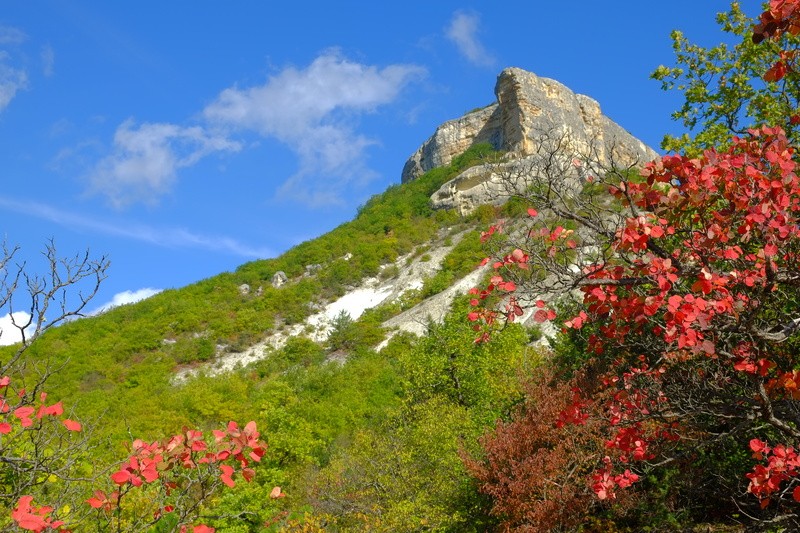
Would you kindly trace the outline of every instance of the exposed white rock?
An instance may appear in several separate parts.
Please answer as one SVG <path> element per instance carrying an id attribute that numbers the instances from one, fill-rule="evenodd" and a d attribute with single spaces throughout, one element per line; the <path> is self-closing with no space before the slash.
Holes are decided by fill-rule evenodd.
<path id="1" fill-rule="evenodd" d="M 473 111 L 458 119 L 446 122 L 437 129 L 433 136 L 424 143 L 406 162 L 402 172 L 402 183 L 410 181 L 428 170 L 449 164 L 455 156 L 459 155 L 474 144 L 485 143 L 498 147 L 503 143 L 500 136 L 499 105 L 495 103 L 484 108 Z"/>
<path id="2" fill-rule="evenodd" d="M 287 327 L 240 352 L 221 353 L 212 363 L 200 367 L 182 370 L 176 373 L 175 381 L 179 382 L 200 372 L 212 375 L 232 370 L 238 366 L 248 364 L 264 358 L 271 350 L 281 348 L 291 336 L 306 335 L 314 341 L 323 342 L 328 338 L 334 318 L 344 310 L 355 320 L 367 310 L 385 302 L 393 301 L 409 291 L 421 288 L 425 279 L 434 275 L 449 252 L 463 237 L 465 233 L 450 236 L 449 245 L 444 244 L 444 235 L 430 246 L 426 253 L 426 260 L 422 261 L 421 256 L 412 259 L 410 255 L 399 257 L 395 263 L 398 268 L 398 275 L 390 280 L 381 281 L 378 277 L 362 280 L 361 284 L 309 317 L 302 323 Z M 384 324 L 388 328 L 395 328 L 420 334 L 425 331 L 413 325 L 424 322 L 429 318 L 439 321 L 443 318 L 456 295 L 465 293 L 478 282 L 483 271 L 474 272 L 443 292 L 425 300 L 416 306 Z M 414 323 L 408 325 L 403 322 Z"/>
<path id="3" fill-rule="evenodd" d="M 465 294 L 471 288 L 477 286 L 489 267 L 485 266 L 477 269 L 466 276 L 447 289 L 426 299 L 415 306 L 386 321 L 383 325 L 391 330 L 386 339 L 376 347 L 381 351 L 398 331 L 404 331 L 420 336 L 424 335 L 429 322 L 440 322 L 447 313 L 455 297 Z"/>
<path id="4" fill-rule="evenodd" d="M 271 282 L 273 287 L 278 288 L 288 282 L 288 278 L 286 274 L 282 271 L 277 271 L 273 276 Z"/>

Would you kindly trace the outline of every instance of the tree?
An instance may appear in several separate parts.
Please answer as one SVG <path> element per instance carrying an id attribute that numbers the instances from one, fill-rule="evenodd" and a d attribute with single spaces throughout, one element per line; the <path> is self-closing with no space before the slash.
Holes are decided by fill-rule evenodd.
<path id="1" fill-rule="evenodd" d="M 499 421 L 495 429 L 481 438 L 484 455 L 478 459 L 469 457 L 466 462 L 471 473 L 480 483 L 480 491 L 492 497 L 492 514 L 501 519 L 502 530 L 547 531 L 574 531 L 587 517 L 596 502 L 584 481 L 596 466 L 595 450 L 603 444 L 598 422 L 595 418 L 582 425 L 553 424 L 569 406 L 576 383 L 558 382 L 546 368 L 526 385 L 526 402 L 518 407 L 510 422 Z"/>
<path id="2" fill-rule="evenodd" d="M 3 465 L 0 477 L 0 504 L 9 511 L 16 507 L 14 520 L 25 518 L 33 524 L 45 524 L 45 518 L 35 512 L 43 509 L 32 505 L 33 496 L 48 498 L 48 503 L 55 508 L 61 508 L 74 501 L 80 492 L 76 482 L 88 475 L 85 466 L 88 462 L 91 446 L 79 423 L 66 417 L 62 402 L 49 403 L 44 389 L 49 375 L 58 370 L 45 361 L 30 362 L 23 356 L 33 342 L 50 329 L 81 314 L 105 278 L 109 264 L 107 258 L 91 259 L 88 252 L 68 258 L 59 258 L 54 243 L 50 240 L 43 253 L 48 272 L 43 275 L 34 275 L 27 270 L 25 262 L 16 262 L 20 248 L 3 245 L 0 260 L 0 312 L 7 311 L 11 329 L 0 333 L 21 339 L 10 349 L 8 357 L 0 362 L 0 461 Z"/>
<path id="3" fill-rule="evenodd" d="M 342 350 L 350 350 L 354 349 L 358 342 L 355 322 L 346 310 L 342 310 L 331 320 L 331 329 L 327 339 L 327 345 L 331 351 Z"/>
<path id="4" fill-rule="evenodd" d="M 663 90 L 680 90 L 684 96 L 684 104 L 671 116 L 689 130 L 681 136 L 666 135 L 662 143 L 664 149 L 698 156 L 704 149 L 728 145 L 731 135 L 744 135 L 749 127 L 759 124 L 781 124 L 792 143 L 799 141 L 797 124 L 786 119 L 796 114 L 800 103 L 800 74 L 786 67 L 794 64 L 794 55 L 780 52 L 798 46 L 800 39 L 790 32 L 781 32 L 777 39 L 751 39 L 755 22 L 743 12 L 738 2 L 731 2 L 730 11 L 718 14 L 717 21 L 721 28 L 730 38 L 716 46 L 707 48 L 690 42 L 684 34 L 677 30 L 671 33 L 676 59 L 676 66 L 659 66 L 651 76 L 661 82 Z"/>
<path id="5" fill-rule="evenodd" d="M 442 396 L 436 396 L 412 405 L 400 414 L 389 419 L 376 429 L 364 429 L 355 434 L 349 446 L 342 448 L 319 473 L 308 496 L 316 511 L 325 518 L 330 530 L 358 531 L 484 531 L 471 481 L 459 456 L 459 451 L 468 443 L 473 443 L 480 433 L 480 426 L 473 418 L 470 410 Z"/>
<path id="6" fill-rule="evenodd" d="M 7 512 L 0 516 L 0 529 L 39 531 L 92 527 L 99 531 L 141 531 L 156 527 L 157 531 L 183 531 L 200 516 L 201 507 L 222 485 L 233 486 L 237 476 L 249 481 L 255 475 L 250 463 L 260 460 L 266 450 L 253 421 L 241 429 L 233 422 L 209 435 L 188 428 L 161 442 L 132 441 L 130 456 L 118 466 L 97 464 L 93 454 L 97 445 L 80 422 L 74 420 L 61 401 L 51 403 L 45 390 L 48 378 L 58 371 L 48 360 L 30 361 L 25 353 L 44 332 L 81 315 L 105 278 L 109 263 L 106 258 L 91 259 L 88 252 L 61 260 L 51 240 L 43 252 L 47 270 L 43 276 L 31 275 L 25 263 L 14 263 L 19 249 L 4 246 L 0 266 L 0 310 L 7 311 L 13 329 L 17 330 L 20 341 L 8 351 L 9 357 L 0 363 L 0 506 Z M 214 531 L 203 525 L 196 525 L 194 532 Z"/>
<path id="7" fill-rule="evenodd" d="M 460 406 L 480 413 L 489 424 L 520 397 L 520 390 L 518 376 L 536 357 L 534 351 L 526 346 L 527 336 L 522 327 L 516 326 L 507 328 L 497 334 L 490 345 L 477 345 L 471 342 L 473 335 L 471 328 L 463 320 L 463 315 L 468 306 L 462 298 L 454 302 L 452 310 L 441 323 L 429 322 L 424 335 L 412 348 L 398 357 L 399 368 L 405 378 L 404 387 L 409 400 L 413 403 L 422 403 L 435 396 L 441 396 Z"/>
<path id="8" fill-rule="evenodd" d="M 524 169 L 526 187 L 514 189 L 531 203 L 529 229 L 508 233 L 517 247 L 495 259 L 491 284 L 476 293 L 476 309 L 469 315 L 484 337 L 496 326 L 519 315 L 517 289 L 521 287 L 538 308 L 536 318 L 542 321 L 555 317 L 545 295 L 579 293 L 578 308 L 562 321 L 568 335 L 581 338 L 587 349 L 583 369 L 588 379 L 560 420 L 579 425 L 586 424 L 592 410 L 599 410 L 608 436 L 588 482 L 600 500 L 608 500 L 643 475 L 683 462 L 707 469 L 684 476 L 683 483 L 698 492 L 711 486 L 720 493 L 717 502 L 731 501 L 749 519 L 800 526 L 800 457 L 800 370 L 800 311 L 800 192 L 795 149 L 781 126 L 751 128 L 719 148 L 707 148 L 700 157 L 666 156 L 647 165 L 638 177 L 625 169 L 590 167 L 579 154 L 552 151 L 569 143 L 549 143 L 550 154 Z M 798 2 L 774 0 L 756 28 L 756 39 L 798 33 Z M 778 50 L 764 78 L 772 84 L 795 75 L 790 61 L 794 51 Z M 717 464 L 703 459 L 732 444 L 744 452 L 741 461 L 720 472 Z M 481 305 L 497 292 L 505 295 L 501 312 Z M 782 112 L 765 116 L 791 127 L 796 119 Z M 717 142 L 712 130 L 707 142 Z M 599 194 L 598 185 L 612 196 Z"/>
<path id="9" fill-rule="evenodd" d="M 96 294 L 106 275 L 110 263 L 106 257 L 95 259 L 91 258 L 88 251 L 71 257 L 62 258 L 58 256 L 54 242 L 50 240 L 42 254 L 48 269 L 44 275 L 34 275 L 27 271 L 25 262 L 15 263 L 15 257 L 19 251 L 19 247 L 11 248 L 4 242 L 0 259 L 0 310 L 7 310 L 11 326 L 17 330 L 20 341 L 16 350 L 8 361 L 0 362 L 0 374 L 6 374 L 15 369 L 20 358 L 34 340 L 48 330 L 71 319 L 81 316 L 88 303 Z M 9 333 L 0 331 L 0 336 Z"/>

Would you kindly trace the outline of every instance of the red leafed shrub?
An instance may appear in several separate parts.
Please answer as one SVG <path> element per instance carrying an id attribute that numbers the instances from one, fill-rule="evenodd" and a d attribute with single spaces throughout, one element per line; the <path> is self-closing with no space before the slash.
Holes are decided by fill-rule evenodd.
<path id="1" fill-rule="evenodd" d="M 494 329 L 520 316 L 520 300 L 580 293 L 577 311 L 561 318 L 565 328 L 582 337 L 596 377 L 590 384 L 551 400 L 538 391 L 540 410 L 499 428 L 487 445 L 487 460 L 477 474 L 496 501 L 496 512 L 516 525 L 535 517 L 536 524 L 566 511 L 550 510 L 554 493 L 563 503 L 577 496 L 573 474 L 591 466 L 588 482 L 599 500 L 612 499 L 658 467 L 711 457 L 723 441 L 738 444 L 742 465 L 750 451 L 753 460 L 739 476 L 748 493 L 734 489 L 718 498 L 731 501 L 749 518 L 800 527 L 800 385 L 800 183 L 796 149 L 779 126 L 763 126 L 740 133 L 726 149 L 708 149 L 698 158 L 670 154 L 650 163 L 642 170 L 600 167 L 588 157 L 570 170 L 562 138 L 544 139 L 541 164 L 534 158 L 526 174 L 525 198 L 531 205 L 531 227 L 509 255 L 497 254 L 490 283 L 485 289 L 475 289 L 470 317 L 482 343 Z M 800 32 L 800 0 L 772 0 L 755 31 L 755 40 Z M 575 457 L 575 449 L 564 450 L 552 427 L 562 425 L 580 432 L 596 426 L 606 438 L 598 447 L 584 446 L 585 457 Z M 776 82 L 792 69 L 793 51 L 781 51 L 779 61 L 765 77 Z M 533 319 L 545 321 L 555 316 L 540 299 Z M 728 472 L 684 472 L 683 477 L 716 478 Z M 489 308 L 492 294 L 500 294 L 505 308 Z M 613 197 L 597 195 L 598 185 Z M 559 412 L 551 412 L 554 403 L 564 404 Z"/>
<path id="2" fill-rule="evenodd" d="M 481 443 L 485 453 L 484 457 L 467 459 L 468 468 L 478 481 L 480 491 L 490 496 L 493 502 L 492 513 L 500 519 L 502 529 L 520 531 L 571 531 L 584 520 L 596 499 L 590 487 L 589 476 L 603 460 L 596 452 L 604 446 L 597 419 L 583 418 L 572 423 L 559 423 L 559 417 L 568 410 L 575 395 L 575 383 L 554 382 L 551 375 L 544 373 L 527 385 L 527 401 L 518 408 L 510 422 L 499 422 L 495 430 L 482 438 Z"/>

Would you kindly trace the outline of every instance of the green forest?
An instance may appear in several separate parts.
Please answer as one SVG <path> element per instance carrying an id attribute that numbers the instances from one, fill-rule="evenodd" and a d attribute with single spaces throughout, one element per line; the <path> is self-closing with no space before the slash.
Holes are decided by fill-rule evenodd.
<path id="1" fill-rule="evenodd" d="M 467 215 L 431 208 L 430 195 L 466 169 L 480 165 L 510 180 L 509 155 L 477 143 L 447 164 L 368 200 L 354 219 L 273 259 L 254 261 L 222 274 L 93 316 L 73 320 L 70 305 L 104 276 L 104 262 L 82 257 L 53 265 L 43 279 L 72 293 L 61 308 L 55 294 L 15 276 L 14 248 L 5 248 L 0 299 L 4 306 L 28 298 L 44 320 L 22 344 L 0 347 L 0 529 L 4 531 L 401 531 L 620 531 L 791 531 L 800 528 L 800 183 L 797 173 L 800 78 L 793 61 L 800 42 L 800 2 L 773 2 L 759 20 L 750 20 L 735 4 L 717 20 L 736 45 L 702 48 L 673 33 L 676 63 L 652 73 L 666 90 L 679 91 L 686 102 L 674 115 L 687 134 L 665 137 L 663 148 L 671 154 L 645 166 L 613 167 L 566 150 L 563 138 L 541 136 L 543 158 L 529 161 L 527 186 L 502 205 L 482 205 Z M 217 374 L 208 365 L 300 323 L 371 276 L 391 280 L 405 261 L 424 261 L 437 241 L 452 245 L 440 268 L 417 288 L 358 317 L 339 314 L 325 343 L 313 341 L 310 327 L 248 365 Z M 447 289 L 483 264 L 487 270 L 478 286 L 455 299 L 441 322 L 429 319 L 423 336 L 387 330 L 384 323 Z M 271 280 L 280 271 L 289 281 L 276 288 Z M 64 253 L 50 245 L 48 258 Z"/>

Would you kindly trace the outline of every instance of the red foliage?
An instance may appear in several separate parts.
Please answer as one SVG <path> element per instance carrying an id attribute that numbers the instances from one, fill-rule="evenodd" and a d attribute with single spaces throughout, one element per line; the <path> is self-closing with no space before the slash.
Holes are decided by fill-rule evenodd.
<path id="1" fill-rule="evenodd" d="M 503 530 L 538 531 L 550 531 L 555 523 L 567 528 L 578 526 L 594 503 L 586 478 L 598 464 L 594 450 L 603 445 L 596 417 L 579 417 L 581 425 L 553 423 L 569 406 L 573 387 L 566 383 L 551 383 L 552 376 L 544 375 L 539 377 L 527 387 L 527 400 L 508 423 L 499 422 L 494 432 L 482 438 L 485 459 L 467 459 L 467 466 L 479 482 L 480 491 L 491 496 L 493 503 L 492 514 L 501 518 Z"/>
<path id="2" fill-rule="evenodd" d="M 760 15 L 758 24 L 755 26 L 753 34 L 753 41 L 759 43 L 765 39 L 775 38 L 779 37 L 782 33 L 789 33 L 793 35 L 800 33 L 800 1 L 796 0 L 770 0 L 769 5 L 769 9 Z"/>
<path id="3" fill-rule="evenodd" d="M 113 490 L 96 490 L 86 503 L 108 521 L 121 512 L 126 496 L 133 490 L 146 490 L 150 486 L 159 486 L 153 493 L 158 509 L 150 524 L 155 524 L 163 513 L 171 513 L 181 504 L 196 507 L 200 503 L 196 498 L 205 499 L 211 496 L 220 482 L 232 488 L 238 475 L 248 482 L 256 475 L 250 465 L 261 460 L 267 447 L 260 439 L 255 422 L 250 421 L 243 429 L 231 421 L 224 430 L 215 430 L 207 436 L 203 432 L 184 428 L 183 432 L 162 441 L 149 443 L 139 440 L 132 442 L 132 454 L 109 476 Z M 47 405 L 47 393 L 41 393 L 33 404 L 23 391 L 15 395 L 8 395 L 11 380 L 4 376 L 0 381 L 0 387 L 4 387 L 4 394 L 0 395 L 0 433 L 8 435 L 14 432 L 43 432 L 43 419 L 58 418 L 65 429 L 70 433 L 82 431 L 81 423 L 63 417 L 64 409 L 61 402 Z M 64 531 L 64 522 L 51 517 L 52 507 L 33 505 L 33 495 L 22 495 L 10 516 L 21 529 L 39 532 L 50 529 Z M 194 532 L 210 532 L 214 530 L 204 525 L 194 526 Z M 278 497 L 284 496 L 278 490 Z"/>
<path id="4" fill-rule="evenodd" d="M 24 496 L 19 499 L 16 507 L 11 511 L 11 518 L 15 521 L 19 528 L 38 533 L 50 529 L 56 531 L 68 532 L 68 530 L 62 528 L 65 522 L 52 520 L 49 515 L 52 511 L 52 507 L 33 505 L 33 498 L 30 496 Z"/>
<path id="5" fill-rule="evenodd" d="M 229 487 L 235 487 L 235 477 L 240 475 L 247 483 L 253 479 L 255 472 L 249 465 L 253 462 L 259 462 L 265 453 L 266 445 L 260 441 L 255 422 L 250 421 L 242 430 L 235 422 L 230 422 L 224 430 L 213 430 L 208 437 L 201 431 L 184 428 L 183 432 L 162 441 L 149 443 L 136 439 L 132 446 L 133 452 L 109 478 L 117 489 L 109 493 L 99 490 L 86 503 L 104 516 L 109 517 L 123 506 L 124 497 L 134 488 L 145 488 L 149 485 L 158 485 L 160 498 L 156 519 L 163 513 L 171 513 L 182 500 L 182 495 L 194 492 L 208 495 L 215 489 L 215 479 Z M 204 525 L 194 526 L 194 531 L 214 531 Z"/>
<path id="6" fill-rule="evenodd" d="M 779 444 L 772 448 L 759 439 L 752 439 L 750 445 L 754 458 L 760 460 L 766 459 L 766 465 L 756 465 L 752 472 L 746 475 L 751 480 L 747 490 L 761 500 L 762 506 L 768 505 L 770 497 L 781 489 L 782 484 L 786 481 L 797 476 L 800 468 L 800 457 L 792 446 L 788 447 Z M 792 496 L 794 500 L 800 502 L 800 485 L 795 487 Z"/>
<path id="7" fill-rule="evenodd" d="M 800 442 L 800 418 L 789 401 L 800 399 L 800 374 L 796 355 L 787 342 L 800 328 L 800 317 L 795 313 L 800 284 L 800 189 L 794 150 L 780 127 L 761 127 L 735 139 L 726 151 L 708 150 L 699 159 L 668 155 L 646 166 L 641 180 L 623 181 L 610 189 L 629 215 L 606 245 L 613 253 L 596 262 L 584 265 L 574 284 L 584 293 L 582 309 L 563 323 L 577 330 L 592 322 L 596 330 L 587 340 L 600 374 L 595 385 L 567 395 L 572 401 L 550 420 L 577 430 L 598 419 L 610 435 L 601 448 L 608 456 L 589 478 L 599 499 L 614 498 L 617 488 L 626 488 L 638 480 L 634 465 L 647 465 L 687 435 L 701 439 L 709 421 L 721 414 L 741 424 L 737 431 L 759 432 L 765 424 L 789 441 Z M 800 500 L 800 461 L 793 447 L 782 443 L 770 448 L 757 439 L 750 444 L 756 458 L 767 460 L 749 473 L 749 490 L 766 506 L 771 498 Z M 529 254 L 519 248 L 493 264 L 497 272 L 486 289 L 473 291 L 477 296 L 470 318 L 485 341 L 503 314 L 512 321 L 518 312 L 499 313 L 485 308 L 486 298 L 497 290 L 506 292 L 505 301 L 517 303 L 501 271 L 528 270 Z M 800 33 L 800 0 L 772 0 L 755 31 L 755 40 Z M 564 228 L 541 225 L 527 236 L 545 244 L 544 253 L 552 257 L 576 247 L 574 239 Z M 792 68 L 793 54 L 785 51 L 766 75 L 768 81 L 778 81 Z M 554 318 L 539 300 L 536 320 Z M 496 438 L 511 442 L 515 438 L 499 429 Z M 493 496 L 508 503 L 510 497 L 494 488 Z M 599 419 L 590 416 L 591 411 L 603 413 Z M 502 513 L 519 512 L 503 506 Z M 531 448 L 540 460 L 544 453 Z M 522 499 L 513 504 L 526 508 Z"/>
<path id="8" fill-rule="evenodd" d="M 609 425 L 617 427 L 615 436 L 605 444 L 622 464 L 654 459 L 651 447 L 663 441 L 679 439 L 678 422 L 666 413 L 682 413 L 680 394 L 668 398 L 661 389 L 662 375 L 694 358 L 709 358 L 751 377 L 752 391 L 764 386 L 759 414 L 784 431 L 788 425 L 765 413 L 776 399 L 797 396 L 797 382 L 791 354 L 783 361 L 782 337 L 772 332 L 794 326 L 793 317 L 780 319 L 780 310 L 787 302 L 781 288 L 794 285 L 793 276 L 799 269 L 796 243 L 800 242 L 800 182 L 795 172 L 794 152 L 780 128 L 753 130 L 748 138 L 737 138 L 726 152 L 708 151 L 700 160 L 670 155 L 644 169 L 645 181 L 612 191 L 644 214 L 630 218 L 617 235 L 616 248 L 620 254 L 628 254 L 625 263 L 586 266 L 586 283 L 582 286 L 584 309 L 565 324 L 577 329 L 588 321 L 598 322 L 600 335 L 589 337 L 590 348 L 599 356 L 609 351 L 635 359 L 658 361 L 657 367 L 615 361 L 603 382 L 604 389 L 617 390 L 603 405 Z M 595 474 L 597 496 L 605 497 L 614 486 L 629 486 L 634 476 L 613 476 L 610 462 Z M 750 483 L 751 491 L 758 489 L 759 498 L 767 494 L 759 483 Z M 772 481 L 788 479 L 796 473 L 788 469 Z M 575 404 L 562 415 L 574 419 Z M 657 349 L 648 353 L 643 344 L 644 340 Z"/>
<path id="9" fill-rule="evenodd" d="M 756 44 L 766 39 L 773 39 L 777 40 L 784 34 L 797 35 L 800 31 L 800 0 L 770 0 L 769 9 L 760 15 L 758 24 L 754 28 L 752 39 Z M 780 59 L 767 70 L 763 77 L 767 82 L 776 82 L 781 80 L 790 72 L 795 71 L 795 60 L 796 54 L 794 50 L 781 50 Z"/>

